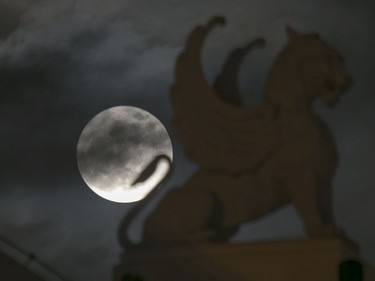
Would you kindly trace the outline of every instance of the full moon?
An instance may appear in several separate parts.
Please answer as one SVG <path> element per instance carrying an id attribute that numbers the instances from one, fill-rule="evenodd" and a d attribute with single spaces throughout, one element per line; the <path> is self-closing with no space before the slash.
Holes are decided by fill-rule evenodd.
<path id="1" fill-rule="evenodd" d="M 118 106 L 104 110 L 91 119 L 84 128 L 79 138 L 77 146 L 77 161 L 79 170 L 84 181 L 95 193 L 104 198 L 111 201 L 123 203 L 138 201 L 144 198 L 162 182 L 170 171 L 173 154 L 171 140 L 165 128 L 159 120 L 150 113 L 139 108 L 128 106 Z"/>

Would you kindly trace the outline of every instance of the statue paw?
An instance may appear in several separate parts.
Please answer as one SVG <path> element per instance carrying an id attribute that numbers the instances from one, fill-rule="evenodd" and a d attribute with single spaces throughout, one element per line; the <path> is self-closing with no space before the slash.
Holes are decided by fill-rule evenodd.
<path id="1" fill-rule="evenodd" d="M 191 233 L 185 238 L 187 238 L 186 240 L 191 243 L 195 243 L 211 241 L 216 237 L 215 232 L 210 230 L 200 230 L 193 233 Z"/>
<path id="2" fill-rule="evenodd" d="M 344 230 L 340 227 L 336 225 L 332 224 L 328 225 L 324 225 L 318 228 L 314 228 L 314 229 L 308 231 L 310 237 L 315 238 L 346 238 L 346 235 Z"/>
<path id="3" fill-rule="evenodd" d="M 345 237 L 345 231 L 340 227 L 336 225 L 328 225 L 324 228 L 327 235 L 327 236 L 338 237 Z"/>

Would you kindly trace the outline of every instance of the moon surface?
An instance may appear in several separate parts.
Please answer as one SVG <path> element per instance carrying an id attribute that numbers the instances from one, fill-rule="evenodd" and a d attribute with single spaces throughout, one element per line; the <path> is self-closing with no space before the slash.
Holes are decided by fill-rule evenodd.
<path id="1" fill-rule="evenodd" d="M 84 128 L 79 138 L 77 146 L 77 161 L 79 170 L 84 181 L 96 194 L 110 201 L 125 203 L 141 200 L 164 180 L 170 170 L 173 156 L 172 144 L 168 133 L 163 125 L 158 119 L 148 112 L 136 107 L 126 106 L 118 106 L 104 110 L 91 119 Z"/>

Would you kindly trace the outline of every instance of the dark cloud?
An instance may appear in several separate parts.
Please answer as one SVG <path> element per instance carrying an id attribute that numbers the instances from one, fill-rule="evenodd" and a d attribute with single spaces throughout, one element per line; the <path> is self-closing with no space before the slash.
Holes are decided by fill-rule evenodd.
<path id="1" fill-rule="evenodd" d="M 124 84 L 119 73 L 125 76 L 126 70 L 129 64 L 128 55 L 125 48 L 121 54 L 125 59 L 118 60 L 114 57 L 103 58 L 102 52 L 106 52 L 106 48 L 112 48 L 120 46 L 107 46 L 108 36 L 113 35 L 107 28 L 99 25 L 90 25 L 89 29 L 80 28 L 73 30 L 66 38 L 66 42 L 55 42 L 45 43 L 38 39 L 28 39 L 30 46 L 26 43 L 22 46 L 10 41 L 10 48 L 5 50 L 0 57 L 0 86 L 3 121 L 1 125 L 1 131 L 4 149 L 0 151 L 2 159 L 10 159 L 0 164 L 5 172 L 0 175 L 0 180 L 4 183 L 13 181 L 16 177 L 18 182 L 36 183 L 41 188 L 51 181 L 55 183 L 63 179 L 66 175 L 76 174 L 75 155 L 75 148 L 80 132 L 85 124 L 94 114 L 108 107 L 125 103 L 131 95 L 118 95 Z M 110 80 L 114 79 L 113 72 L 118 75 L 117 82 L 121 88 L 116 90 L 112 89 Z M 25 37 L 21 42 L 28 36 L 21 33 L 17 36 Z M 43 35 L 47 38 L 49 30 Z M 103 51 L 97 50 L 103 47 Z"/>
<path id="2" fill-rule="evenodd" d="M 4 40 L 5 39 L 14 31 L 19 27 L 20 23 L 21 23 L 22 17 L 26 11 L 25 7 L 21 7 L 15 3 L 10 1 L 1 1 L 0 4 L 0 40 Z"/>
<path id="3" fill-rule="evenodd" d="M 45 179 L 58 177 L 59 171 L 63 166 L 65 170 L 72 166 L 69 157 L 73 139 L 72 133 L 76 135 L 78 130 L 73 121 L 78 112 L 76 107 L 63 97 L 69 90 L 66 81 L 80 73 L 79 65 L 66 51 L 39 48 L 30 50 L 21 57 L 14 59 L 8 56 L 0 59 L 0 88 L 3 113 L 1 128 L 3 149 L 1 150 L 2 158 L 9 160 L 2 163 L 2 169 L 7 172 L 1 174 L 1 180 L 16 177 L 26 182 L 31 182 L 36 178 Z"/>
<path id="4" fill-rule="evenodd" d="M 39 48 L 30 50 L 25 54 L 15 59 L 9 55 L 1 58 L 0 63 L 0 73 L 2 81 L 1 85 L 2 97 L 2 103 L 10 103 L 12 102 L 20 104 L 25 101 L 30 101 L 34 98 L 49 98 L 56 99 L 55 95 L 51 91 L 57 91 L 61 94 L 61 86 L 63 81 L 59 79 L 62 73 L 68 70 L 71 59 L 67 53 L 61 50 L 55 50 Z M 46 100 L 47 105 L 49 100 Z"/>
<path id="5" fill-rule="evenodd" d="M 96 28 L 92 28 L 87 30 L 84 30 L 76 34 L 72 35 L 72 36 L 69 43 L 72 48 L 76 48 L 82 51 L 93 48 L 97 47 L 105 41 L 108 37 L 108 32 L 105 27 L 101 26 L 96 26 Z"/>

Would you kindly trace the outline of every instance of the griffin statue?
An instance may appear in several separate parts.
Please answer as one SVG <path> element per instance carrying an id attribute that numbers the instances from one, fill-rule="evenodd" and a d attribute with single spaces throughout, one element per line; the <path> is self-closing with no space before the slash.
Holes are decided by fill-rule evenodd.
<path id="1" fill-rule="evenodd" d="M 257 219 L 289 203 L 293 204 L 301 217 L 308 236 L 312 238 L 345 236 L 334 220 L 332 208 L 332 182 L 338 162 L 334 140 L 328 127 L 312 109 L 312 102 L 320 97 L 330 108 L 334 106 L 351 83 L 351 79 L 338 52 L 326 43 L 316 34 L 301 34 L 289 27 L 285 30 L 289 41 L 278 56 L 271 69 L 265 85 L 264 102 L 256 107 L 246 108 L 242 105 L 236 81 L 240 62 L 246 53 L 257 47 L 264 47 L 264 39 L 256 39 L 246 46 L 232 52 L 212 88 L 208 83 L 202 70 L 201 53 L 204 40 L 213 27 L 224 24 L 224 18 L 215 17 L 204 26 L 199 26 L 192 31 L 182 52 L 178 57 L 175 68 L 175 82 L 171 89 L 170 98 L 174 111 L 173 128 L 187 155 L 199 168 L 184 185 L 168 192 L 145 221 L 142 245 L 172 245 L 205 241 L 228 241 L 236 232 L 240 225 Z M 124 220 L 120 232 L 120 240 L 126 249 L 133 246 L 126 233 L 132 214 Z"/>

